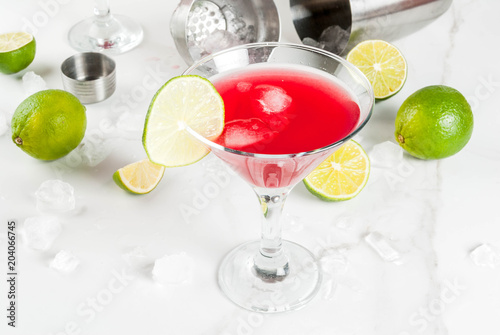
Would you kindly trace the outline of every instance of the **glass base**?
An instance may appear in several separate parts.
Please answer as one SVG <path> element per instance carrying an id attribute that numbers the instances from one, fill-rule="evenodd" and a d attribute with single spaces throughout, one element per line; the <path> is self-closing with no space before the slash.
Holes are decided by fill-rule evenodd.
<path id="1" fill-rule="evenodd" d="M 319 290 L 322 276 L 320 267 L 312 253 L 303 247 L 290 241 L 283 241 L 283 249 L 288 259 L 288 267 L 289 271 L 286 276 L 277 277 L 273 280 L 266 278 L 259 277 L 254 268 L 254 257 L 259 253 L 260 241 L 252 241 L 239 246 L 231 251 L 225 258 L 220 266 L 218 278 L 220 287 L 230 300 L 247 310 L 269 313 L 281 312 L 299 309 L 312 300 Z"/>
<path id="2" fill-rule="evenodd" d="M 129 17 L 118 15 L 109 15 L 105 19 L 93 17 L 81 21 L 71 28 L 68 34 L 68 39 L 71 46 L 75 49 L 82 52 L 90 51 L 107 53 L 112 54 L 119 54 L 130 50 L 140 44 L 143 38 L 143 31 L 140 25 Z"/>

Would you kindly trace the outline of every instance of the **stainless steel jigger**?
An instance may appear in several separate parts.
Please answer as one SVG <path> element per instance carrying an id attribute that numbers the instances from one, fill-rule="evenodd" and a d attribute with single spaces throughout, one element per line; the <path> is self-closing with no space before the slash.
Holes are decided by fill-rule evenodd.
<path id="1" fill-rule="evenodd" d="M 280 22 L 277 9 L 273 1 L 269 0 L 181 0 L 171 18 L 170 29 L 178 51 L 188 65 L 204 56 L 223 49 L 241 44 L 256 42 L 278 41 L 280 36 Z"/>
<path id="2" fill-rule="evenodd" d="M 425 26 L 445 12 L 450 6 L 453 0 L 290 0 L 290 7 L 292 19 L 296 30 L 303 43 L 319 47 L 340 55 L 346 53 L 361 41 L 369 39 L 381 39 L 389 41 L 408 35 Z"/>
<path id="3" fill-rule="evenodd" d="M 111 58 L 101 53 L 89 52 L 85 52 L 74 55 L 66 59 L 61 66 L 63 85 L 65 89 L 73 94 L 84 104 L 96 103 L 104 100 L 111 96 L 114 92 L 116 87 L 116 64 Z"/>

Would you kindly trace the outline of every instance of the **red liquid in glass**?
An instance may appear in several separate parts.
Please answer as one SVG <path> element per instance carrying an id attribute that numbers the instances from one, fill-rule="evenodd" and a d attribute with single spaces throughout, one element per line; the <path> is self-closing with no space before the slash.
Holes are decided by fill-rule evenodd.
<path id="1" fill-rule="evenodd" d="M 316 73 L 292 67 L 236 72 L 213 82 L 223 99 L 225 107 L 225 130 L 216 142 L 227 147 L 241 151 L 264 154 L 289 154 L 315 150 L 337 142 L 351 133 L 358 123 L 360 112 L 358 104 L 353 101 L 352 95 L 335 81 Z"/>
<path id="2" fill-rule="evenodd" d="M 250 153 L 274 155 L 279 154 L 295 154 L 319 149 L 332 144 L 348 136 L 357 127 L 360 116 L 360 110 L 351 93 L 339 83 L 337 79 L 303 67 L 256 67 L 252 71 L 248 68 L 211 79 L 223 99 L 225 107 L 225 127 L 221 136 L 213 141 L 227 148 Z M 310 155 L 279 158 L 246 156 L 216 149 L 214 153 L 226 162 L 251 184 L 258 187 L 274 188 L 290 186 L 296 184 L 333 152 L 335 148 Z"/>

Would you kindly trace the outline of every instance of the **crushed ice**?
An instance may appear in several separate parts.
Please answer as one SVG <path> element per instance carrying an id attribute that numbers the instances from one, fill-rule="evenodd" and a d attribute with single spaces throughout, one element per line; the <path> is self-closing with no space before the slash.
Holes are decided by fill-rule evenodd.
<path id="1" fill-rule="evenodd" d="M 75 203 L 74 188 L 69 184 L 60 180 L 57 179 L 53 180 L 48 180 L 43 182 L 35 193 L 37 209 L 41 212 L 50 213 L 61 213 L 70 211 L 75 208 Z"/>
<path id="2" fill-rule="evenodd" d="M 37 92 L 48 89 L 47 88 L 47 86 L 43 78 L 32 71 L 28 71 L 30 72 L 25 73 L 22 78 L 24 91 L 25 91 L 26 95 L 29 96 Z"/>
<path id="3" fill-rule="evenodd" d="M 80 263 L 80 261 L 74 254 L 69 251 L 61 250 L 56 255 L 50 264 L 50 267 L 58 271 L 65 273 L 71 273 L 77 268 Z"/>
<path id="4" fill-rule="evenodd" d="M 211 54 L 221 50 L 236 46 L 240 43 L 239 39 L 234 33 L 224 30 L 217 30 L 212 33 L 203 41 L 202 46 L 203 49 L 206 53 Z"/>
<path id="5" fill-rule="evenodd" d="M 22 230 L 22 235 L 27 246 L 33 249 L 42 251 L 49 249 L 55 240 L 60 234 L 62 230 L 61 224 L 57 218 L 44 216 L 28 217 L 24 222 Z"/>
<path id="6" fill-rule="evenodd" d="M 264 122 L 273 130 L 281 130 L 289 124 L 290 120 L 293 116 L 291 107 L 292 103 L 292 99 L 283 88 L 267 84 L 265 85 L 258 85 L 251 90 L 252 102 L 252 110 L 255 116 Z"/>
<path id="7" fill-rule="evenodd" d="M 401 254 L 393 247 L 391 245 L 386 237 L 381 234 L 377 232 L 372 232 L 365 236 L 365 240 L 379 255 L 384 261 L 390 262 L 399 265 L 403 263 L 401 258 Z"/>
<path id="8" fill-rule="evenodd" d="M 339 249 L 328 249 L 326 254 L 321 257 L 319 261 L 322 269 L 324 273 L 324 278 L 323 283 L 321 289 L 321 295 L 324 300 L 332 300 L 340 283 L 345 281 L 345 274 L 347 273 L 349 266 L 349 262 L 345 254 L 346 250 L 344 247 Z"/>
<path id="9" fill-rule="evenodd" d="M 474 249 L 470 254 L 470 257 L 475 265 L 480 266 L 494 268 L 500 265 L 500 251 L 496 248 L 489 244 L 482 244 Z"/>
<path id="10" fill-rule="evenodd" d="M 91 167 L 95 167 L 107 158 L 113 149 L 108 145 L 103 137 L 93 138 L 88 138 L 86 137 L 80 144 L 72 153 L 79 156 L 81 163 Z"/>
<path id="11" fill-rule="evenodd" d="M 190 282 L 192 278 L 194 269 L 194 260 L 184 252 L 176 254 L 166 255 L 155 261 L 152 273 L 154 281 L 163 285 L 181 285 Z"/>
<path id="12" fill-rule="evenodd" d="M 375 145 L 369 154 L 371 165 L 379 167 L 388 167 L 386 168 L 396 167 L 403 162 L 403 148 L 396 144 L 390 141 L 386 141 L 379 144 Z"/>
<path id="13" fill-rule="evenodd" d="M 122 257 L 125 261 L 131 268 L 138 269 L 143 269 L 149 266 L 151 262 L 149 258 L 144 251 L 143 247 L 138 246 L 127 252 L 122 255 Z"/>
<path id="14" fill-rule="evenodd" d="M 252 118 L 253 119 L 237 120 L 231 121 L 226 124 L 224 132 L 220 139 L 223 145 L 230 148 L 237 149 L 241 149 L 253 146 L 257 147 L 257 146 L 265 144 L 275 136 L 277 132 L 270 129 L 265 123 L 258 119 Z"/>
<path id="15" fill-rule="evenodd" d="M 260 108 L 264 113 L 269 114 L 279 113 L 284 111 L 291 105 L 292 99 L 286 92 L 283 88 L 271 85 L 263 84 L 255 87 L 254 91 L 256 95 L 256 101 L 260 104 Z"/>

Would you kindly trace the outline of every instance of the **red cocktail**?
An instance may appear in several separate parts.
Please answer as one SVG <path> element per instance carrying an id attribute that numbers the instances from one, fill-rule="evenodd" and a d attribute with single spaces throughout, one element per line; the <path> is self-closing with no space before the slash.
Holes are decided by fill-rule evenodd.
<path id="1" fill-rule="evenodd" d="M 225 125 L 223 134 L 214 142 L 224 147 L 243 152 L 272 155 L 304 153 L 322 148 L 345 138 L 357 127 L 360 117 L 360 109 L 355 96 L 336 78 L 321 71 L 302 66 L 277 67 L 273 64 L 257 64 L 209 78 L 222 96 L 225 107 Z M 273 188 L 283 187 L 295 184 L 302 179 L 306 170 L 315 162 L 323 159 L 324 155 L 311 156 L 307 155 L 288 160 L 279 166 L 270 161 L 253 159 L 249 161 L 247 157 L 228 154 L 217 154 L 224 160 L 236 167 L 241 176 L 255 186 Z"/>
<path id="2" fill-rule="evenodd" d="M 326 51 L 302 45 L 275 43 L 257 43 L 232 48 L 207 57 L 194 64 L 183 74 L 196 74 L 207 78 L 213 83 L 224 100 L 225 108 L 225 127 L 221 136 L 210 141 L 187 127 L 187 131 L 202 142 L 250 184 L 264 206 L 261 240 L 244 244 L 236 248 L 227 255 L 219 270 L 219 284 L 228 297 L 240 306 L 251 310 L 265 312 L 278 312 L 300 308 L 317 294 L 321 280 L 321 270 L 314 257 L 308 250 L 292 242 L 282 241 L 280 218 L 286 197 L 292 188 L 327 157 L 362 128 L 370 117 L 374 99 L 370 84 L 361 72 L 341 58 Z"/>

